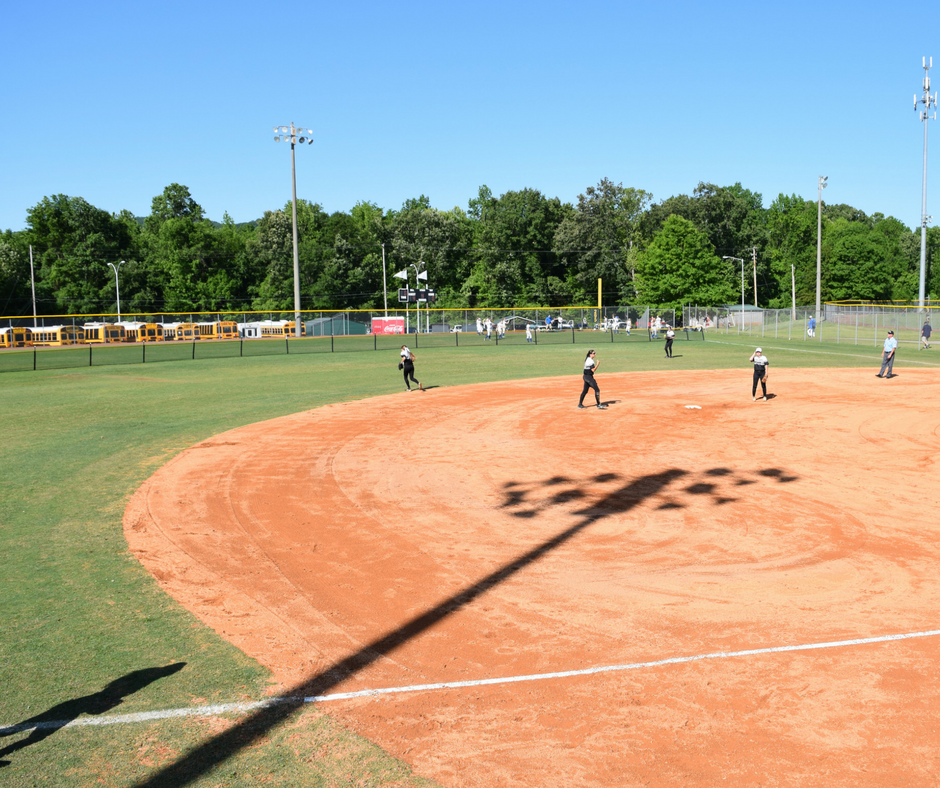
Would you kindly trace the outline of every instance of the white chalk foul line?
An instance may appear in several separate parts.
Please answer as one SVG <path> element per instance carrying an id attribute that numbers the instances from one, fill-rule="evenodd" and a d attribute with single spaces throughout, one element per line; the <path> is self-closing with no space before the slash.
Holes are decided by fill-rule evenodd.
<path id="1" fill-rule="evenodd" d="M 882 643 L 917 638 L 940 636 L 940 629 L 917 632 L 847 640 L 761 648 L 727 652 L 719 652 L 636 663 L 603 666 L 577 670 L 484 679 L 400 686 L 305 697 L 283 696 L 252 702 L 221 704 L 110 716 L 87 717 L 66 721 L 41 721 L 33 723 L 21 723 L 0 728 L 0 737 L 27 730 L 88 726 L 98 726 L 135 723 L 194 716 L 202 717 L 233 713 L 242 714 L 285 703 L 294 704 L 321 703 L 365 697 L 498 685 L 592 675 L 688 663 L 705 660 L 726 659 L 748 656 L 844 647 Z"/>

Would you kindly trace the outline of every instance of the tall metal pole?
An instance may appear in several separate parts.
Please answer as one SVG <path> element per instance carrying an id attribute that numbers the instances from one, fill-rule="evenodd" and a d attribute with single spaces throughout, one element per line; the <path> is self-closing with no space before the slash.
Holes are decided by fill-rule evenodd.
<path id="1" fill-rule="evenodd" d="M 416 298 L 416 333 L 420 333 L 421 324 L 420 321 L 420 303 Z M 420 282 L 417 278 L 419 272 L 417 266 L 414 264 L 408 264 L 416 269 L 416 294 L 420 286 Z"/>
<path id="2" fill-rule="evenodd" d="M 301 337 L 301 310 L 300 287 L 299 258 L 296 197 L 295 148 L 296 142 L 312 144 L 312 137 L 297 135 L 312 135 L 312 129 L 296 128 L 292 122 L 288 126 L 274 127 L 276 142 L 289 140 L 291 144 L 292 203 L 292 234 L 293 256 L 295 337 Z"/>
<path id="3" fill-rule="evenodd" d="M 120 293 L 119 295 L 119 278 L 118 274 L 119 268 L 126 262 L 122 260 L 118 264 L 116 268 L 113 263 L 109 262 L 106 264 L 113 269 L 115 274 L 116 284 L 117 312 L 118 322 L 121 322 Z"/>
<path id="4" fill-rule="evenodd" d="M 31 279 L 32 301 L 34 321 L 34 328 L 38 328 L 37 319 L 35 288 L 34 276 L 33 253 L 32 246 L 30 243 L 29 248 L 30 267 L 31 275 Z"/>
<path id="5" fill-rule="evenodd" d="M 301 312 L 299 258 L 297 216 L 296 178 L 295 163 L 295 128 L 291 122 L 291 162 L 292 184 L 292 235 L 294 290 L 295 337 L 301 337 Z"/>
<path id="6" fill-rule="evenodd" d="M 924 94 L 919 103 L 924 104 L 924 109 L 920 111 L 920 118 L 924 125 L 923 168 L 921 235 L 920 271 L 919 280 L 919 308 L 922 313 L 925 307 L 926 242 L 927 225 L 929 218 L 926 211 L 927 169 L 927 121 L 930 117 L 930 109 L 937 106 L 937 92 L 932 97 L 929 92 L 930 88 L 929 70 L 932 66 L 932 56 L 928 64 L 926 56 L 923 60 L 923 66 L 925 73 L 923 84 Z M 918 99 L 915 94 L 914 101 L 915 112 L 918 108 Z M 932 118 L 936 121 L 936 109 Z"/>
<path id="7" fill-rule="evenodd" d="M 791 320 L 794 321 L 796 320 L 795 288 L 795 265 L 791 265 L 791 275 L 792 297 L 792 311 Z"/>
<path id="8" fill-rule="evenodd" d="M 756 246 L 752 248 L 753 275 L 754 297 L 754 303 L 756 309 L 758 306 L 757 283 L 756 268 Z"/>
<path id="9" fill-rule="evenodd" d="M 820 321 L 821 305 L 821 197 L 822 191 L 827 185 L 828 176 L 819 176 L 818 189 L 818 216 L 817 241 L 816 291 L 815 316 L 815 322 L 818 327 Z"/>
<path id="10" fill-rule="evenodd" d="M 385 317 L 388 318 L 387 297 L 386 265 L 385 244 L 382 242 L 383 272 L 383 285 L 384 307 Z"/>

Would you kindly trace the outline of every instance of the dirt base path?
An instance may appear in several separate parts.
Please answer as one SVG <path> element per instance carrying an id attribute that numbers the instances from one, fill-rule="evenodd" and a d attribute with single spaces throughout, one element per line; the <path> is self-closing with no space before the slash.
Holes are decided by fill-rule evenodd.
<path id="1" fill-rule="evenodd" d="M 498 678 L 940 629 L 940 493 L 940 374 L 906 370 L 888 382 L 865 370 L 776 370 L 769 402 L 751 402 L 749 371 L 598 375 L 608 411 L 575 409 L 581 383 L 576 376 L 398 394 L 328 407 L 233 430 L 184 451 L 143 485 L 126 511 L 125 528 L 132 550 L 172 596 L 237 646 L 272 669 L 284 693 L 301 684 L 306 695 Z M 427 776 L 453 786 L 759 786 L 881 786 L 940 784 L 940 638 L 933 636 L 876 644 L 744 655 L 594 674 L 331 701 L 322 707 Z"/>

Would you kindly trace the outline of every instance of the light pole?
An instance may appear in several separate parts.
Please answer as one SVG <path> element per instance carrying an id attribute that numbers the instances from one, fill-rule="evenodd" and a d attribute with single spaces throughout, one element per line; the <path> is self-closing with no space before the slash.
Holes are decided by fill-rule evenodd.
<path id="1" fill-rule="evenodd" d="M 741 324 L 743 324 L 744 306 L 745 303 L 744 298 L 744 259 L 731 256 L 722 256 L 725 260 L 729 259 L 737 261 L 741 263 L 741 315 L 738 328 L 738 333 L 740 333 Z"/>
<path id="2" fill-rule="evenodd" d="M 384 308 L 384 316 L 388 318 L 387 293 L 387 272 L 385 252 L 385 243 L 380 244 L 382 248 L 383 270 L 383 286 Z"/>
<path id="3" fill-rule="evenodd" d="M 815 325 L 819 327 L 821 308 L 821 197 L 822 191 L 827 185 L 828 176 L 819 176 L 818 189 L 818 211 L 817 244 L 816 281 Z"/>
<path id="4" fill-rule="evenodd" d="M 791 306 L 792 308 L 791 321 L 794 322 L 796 321 L 795 294 L 795 265 L 791 264 L 791 285 L 792 289 L 791 291 L 792 297 Z"/>
<path id="5" fill-rule="evenodd" d="M 276 142 L 289 140 L 291 144 L 292 200 L 292 233 L 293 251 L 294 287 L 295 337 L 301 337 L 301 310 L 299 264 L 296 195 L 295 155 L 294 150 L 296 142 L 312 144 L 312 136 L 298 136 L 299 134 L 312 135 L 312 130 L 308 129 L 298 128 L 291 122 L 290 126 L 284 126 L 274 127 L 275 137 Z"/>
<path id="6" fill-rule="evenodd" d="M 922 198 L 921 243 L 919 287 L 919 308 L 922 313 L 925 307 L 926 238 L 927 224 L 929 218 L 926 214 L 927 151 L 927 121 L 930 117 L 929 112 L 932 105 L 935 109 L 938 102 L 938 96 L 936 91 L 932 97 L 929 93 L 930 87 L 929 70 L 932 66 L 932 56 L 928 65 L 926 57 L 923 61 L 925 75 L 923 84 L 924 94 L 920 101 L 924 108 L 920 113 L 920 118 L 924 125 L 923 179 Z M 914 101 L 914 110 L 918 110 L 918 99 L 915 94 Z M 936 120 L 936 108 L 932 118 Z"/>
<path id="7" fill-rule="evenodd" d="M 425 261 L 419 261 L 418 265 L 408 264 L 416 270 L 416 291 L 420 289 L 420 280 L 427 281 L 427 270 L 419 271 L 418 266 L 421 265 L 426 266 Z M 420 333 L 421 324 L 420 323 L 420 303 L 416 298 L 416 314 L 417 332 Z M 428 309 L 426 301 L 426 310 Z M 430 333 L 430 328 L 427 329 Z"/>
<path id="8" fill-rule="evenodd" d="M 119 295 L 119 278 L 118 274 L 119 268 L 126 262 L 121 260 L 116 267 L 113 263 L 109 262 L 106 264 L 113 269 L 115 274 L 117 306 L 117 322 L 121 323 L 120 293 Z"/>

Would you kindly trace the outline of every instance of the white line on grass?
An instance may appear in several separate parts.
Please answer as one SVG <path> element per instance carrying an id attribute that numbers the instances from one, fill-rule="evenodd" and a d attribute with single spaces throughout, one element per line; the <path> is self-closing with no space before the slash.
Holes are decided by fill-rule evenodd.
<path id="1" fill-rule="evenodd" d="M 0 737 L 27 730 L 87 726 L 97 726 L 134 723 L 193 716 L 205 717 L 231 713 L 245 713 L 280 704 L 320 703 L 364 697 L 506 684 L 583 676 L 656 667 L 714 659 L 726 659 L 748 656 L 873 644 L 917 638 L 940 636 L 940 629 L 917 632 L 847 640 L 762 648 L 728 652 L 719 652 L 683 657 L 674 657 L 655 661 L 605 666 L 576 670 L 495 678 L 392 687 L 306 697 L 282 696 L 254 702 L 233 703 L 98 717 L 83 717 L 76 720 L 27 722 L 0 727 Z"/>
<path id="2" fill-rule="evenodd" d="M 814 350 L 784 346 L 779 346 L 761 345 L 761 347 L 767 347 L 774 350 L 796 352 L 854 358 L 862 358 L 870 360 L 875 359 L 880 360 L 881 355 L 881 351 L 878 351 L 878 355 L 863 355 Z M 902 356 L 904 363 L 919 364 L 932 367 L 940 366 L 940 364 L 926 361 L 919 361 Z M 747 343 L 731 342 L 716 340 L 704 340 L 710 343 L 747 347 L 755 342 Z"/>

